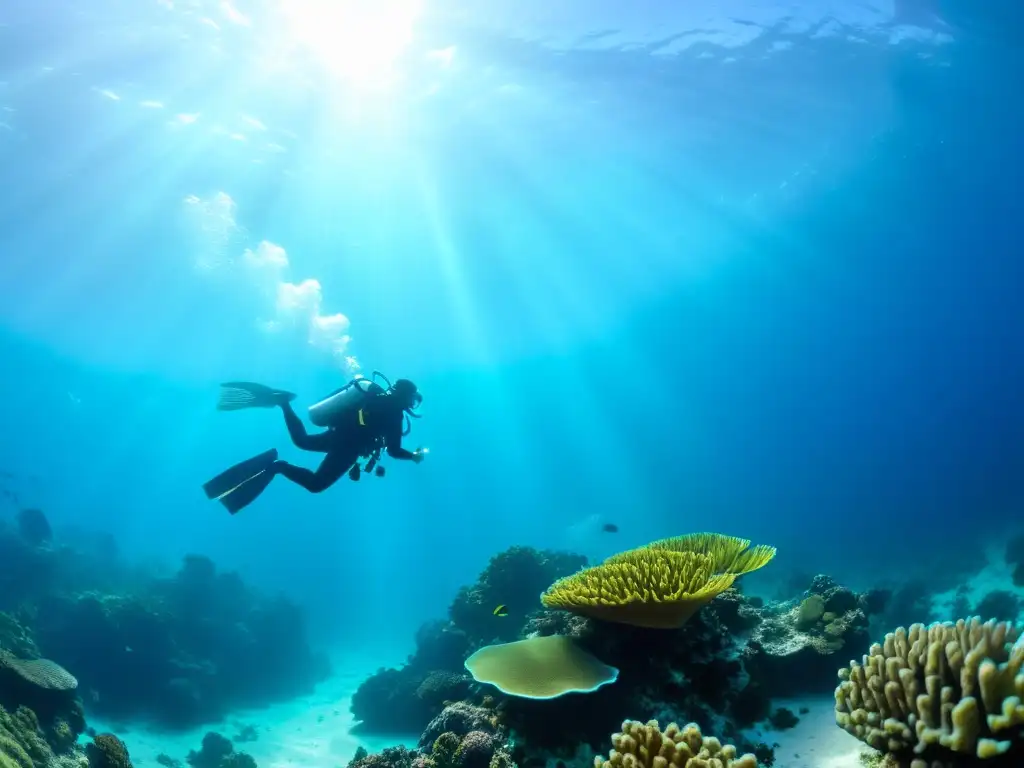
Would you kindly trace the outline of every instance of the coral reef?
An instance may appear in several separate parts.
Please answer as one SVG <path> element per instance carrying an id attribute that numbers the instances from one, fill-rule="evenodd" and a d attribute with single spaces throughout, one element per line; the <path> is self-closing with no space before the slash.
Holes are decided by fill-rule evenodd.
<path id="1" fill-rule="evenodd" d="M 222 573 L 206 556 L 188 555 L 177 572 L 168 576 L 122 563 L 108 536 L 85 538 L 74 547 L 55 538 L 43 511 L 26 508 L 9 523 L 0 521 L 0 664 L 0 704 L 10 708 L 13 698 L 35 711 L 46 728 L 74 696 L 45 696 L 39 692 L 48 686 L 14 681 L 20 668 L 24 676 L 46 671 L 44 656 L 74 673 L 97 715 L 145 719 L 167 727 L 187 727 L 219 719 L 233 708 L 264 705 L 308 692 L 329 674 L 326 658 L 313 652 L 307 643 L 304 619 L 295 605 L 284 598 L 263 595 L 249 588 L 236 573 Z M 77 733 L 84 727 L 79 707 L 78 715 L 63 717 Z"/>
<path id="2" fill-rule="evenodd" d="M 590 620 L 574 622 L 572 635 L 578 645 L 602 662 L 619 670 L 618 681 L 586 695 L 574 694 L 550 700 L 535 700 L 497 695 L 498 723 L 514 732 L 531 750 L 544 749 L 558 755 L 587 744 L 595 750 L 606 742 L 609 724 L 636 717 L 697 722 L 727 736 L 740 739 L 738 729 L 768 715 L 770 702 L 763 686 L 745 670 L 747 633 L 735 633 L 718 613 L 718 599 L 706 606 L 683 627 L 673 630 L 643 628 Z M 728 622 L 746 621 L 753 609 L 735 592 L 723 601 Z"/>
<path id="3" fill-rule="evenodd" d="M 59 753 L 74 744 L 79 734 L 85 731 L 85 722 L 81 703 L 76 694 L 77 679 L 61 666 L 47 659 L 20 659 L 6 651 L 0 651 L 0 706 L 19 716 L 24 723 L 30 718 L 33 732 L 39 731 L 47 743 Z"/>
<path id="4" fill-rule="evenodd" d="M 45 764 L 49 758 L 49 751 L 38 730 L 34 714 L 30 710 L 20 709 L 13 714 L 0 707 L 0 766 L 7 768 L 14 765 L 18 768 L 31 768 L 38 763 Z"/>
<path id="5" fill-rule="evenodd" d="M 527 616 L 538 608 L 538 595 L 560 578 L 573 573 L 586 566 L 586 558 L 568 553 L 551 551 L 539 551 L 531 548 L 515 546 L 493 557 L 474 585 L 461 588 L 448 610 L 451 624 L 469 638 L 470 651 L 483 645 L 517 639 L 520 628 Z M 498 604 L 506 606 L 507 614 L 498 620 L 492 612 Z"/>
<path id="6" fill-rule="evenodd" d="M 444 706 L 444 702 L 468 697 L 469 676 L 443 671 L 421 671 L 408 665 L 401 669 L 381 669 L 362 683 L 354 693 L 350 710 L 361 724 L 357 730 L 367 730 L 382 733 L 400 733 L 419 732 Z"/>
<path id="7" fill-rule="evenodd" d="M 377 754 L 371 755 L 362 750 L 357 751 L 355 758 L 349 763 L 349 768 L 515 768 L 504 735 L 490 730 L 470 730 L 465 732 L 443 731 L 433 738 L 421 740 L 422 750 L 409 750 L 403 747 L 388 748 Z"/>
<path id="8" fill-rule="evenodd" d="M 351 708 L 361 730 L 377 732 L 419 732 L 442 710 L 445 702 L 473 698 L 472 680 L 466 673 L 464 662 L 476 650 L 490 643 L 520 640 L 522 626 L 539 607 L 538 597 L 552 582 L 585 566 L 587 559 L 576 555 L 517 546 L 495 555 L 473 585 L 461 588 L 449 608 L 449 620 L 428 622 L 416 634 L 416 651 L 401 669 L 381 669 L 362 683 L 353 697 Z M 507 615 L 497 617 L 493 611 L 499 604 L 507 607 Z"/>
<path id="9" fill-rule="evenodd" d="M 432 748 L 445 733 L 462 738 L 477 731 L 500 741 L 509 737 L 508 758 L 527 768 L 535 768 L 556 761 L 591 764 L 594 752 L 606 744 L 610 724 L 633 718 L 694 723 L 736 744 L 739 752 L 756 755 L 759 764 L 770 765 L 773 759 L 771 747 L 747 742 L 741 730 L 772 715 L 771 696 L 824 692 L 834 687 L 835 672 L 845 658 L 868 649 L 867 616 L 886 607 L 888 592 L 857 594 L 823 576 L 805 578 L 811 587 L 796 599 L 775 603 L 744 595 L 733 582 L 739 574 L 769 563 L 775 553 L 771 547 L 750 547 L 746 540 L 709 534 L 670 538 L 608 559 L 601 567 L 682 559 L 691 565 L 664 569 L 646 584 L 670 591 L 672 581 L 698 569 L 706 582 L 719 577 L 733 585 L 687 608 L 685 621 L 655 622 L 656 627 L 636 626 L 643 622 L 603 621 L 581 611 L 550 609 L 538 604 L 519 621 L 514 639 L 481 650 L 482 639 L 513 623 L 493 615 L 493 606 L 508 600 L 479 586 L 496 582 L 493 570 L 483 575 L 476 586 L 459 592 L 488 595 L 477 600 L 476 625 L 429 623 L 417 634 L 417 650 L 401 670 L 382 670 L 364 682 L 353 702 L 353 712 L 373 731 L 421 731 L 421 754 L 402 754 L 409 766 L 438 762 Z M 619 670 L 614 685 L 576 684 L 540 690 L 534 682 L 552 683 L 560 674 L 518 675 L 520 660 L 496 662 L 488 672 L 479 663 L 491 655 L 544 646 L 537 639 L 583 651 L 602 669 Z M 525 550 L 517 547 L 515 557 L 493 559 L 491 563 L 526 563 Z M 791 727 L 792 719 L 776 709 L 775 728 Z M 455 662 L 473 671 L 476 681 L 468 681 L 453 669 Z M 577 582 L 584 571 L 556 578 L 551 585 Z M 622 576 L 621 583 L 642 594 L 635 578 Z M 534 574 L 539 570 L 536 562 L 527 567 Z M 454 607 L 451 616 L 467 615 Z"/>
<path id="10" fill-rule="evenodd" d="M 353 760 L 348 764 L 348 768 L 412 768 L 418 758 L 422 759 L 416 751 L 400 746 L 383 749 L 382 753 L 369 754 L 363 749 L 357 750 Z M 419 767 L 426 768 L 425 764 L 421 762 Z"/>
<path id="11" fill-rule="evenodd" d="M 760 611 L 760 621 L 754 629 L 746 649 L 746 670 L 776 696 L 796 695 L 821 688 L 817 682 L 829 678 L 838 666 L 836 654 L 862 650 L 869 645 L 868 617 L 864 608 L 868 603 L 850 590 L 820 576 L 814 578 L 806 596 L 798 602 L 787 602 L 766 607 Z"/>
<path id="12" fill-rule="evenodd" d="M 836 724 L 887 756 L 888 763 L 899 766 L 966 766 L 982 759 L 987 767 L 1019 765 L 1024 761 L 1024 673 L 1024 644 L 1018 642 L 1020 630 L 1011 624 L 973 619 L 924 626 L 919 624 L 887 634 L 882 644 L 874 644 L 862 661 L 840 671 L 840 683 L 835 692 Z"/>
<path id="13" fill-rule="evenodd" d="M 79 733 L 70 723 L 78 721 L 84 727 L 80 707 L 66 719 L 57 718 L 41 724 L 35 711 L 24 705 L 18 705 L 10 709 L 0 706 L 0 768 L 52 768 L 66 758 L 74 761 L 78 758 L 84 759 L 84 755 L 76 744 Z M 69 702 L 69 709 L 74 709 L 76 702 Z M 9 698 L 9 692 L 5 691 L 5 698 Z"/>
<path id="14" fill-rule="evenodd" d="M 492 733 L 496 733 L 499 727 L 497 716 L 494 711 L 485 707 L 468 704 L 464 702 L 454 702 L 445 707 L 440 714 L 431 721 L 423 732 L 420 739 L 420 746 L 428 746 L 433 743 L 444 733 L 452 733 L 458 736 L 463 736 L 473 731 Z"/>
<path id="15" fill-rule="evenodd" d="M 90 744 L 86 748 L 89 768 L 133 768 L 127 747 L 118 737 L 109 733 L 102 733 L 95 736 Z"/>
<path id="16" fill-rule="evenodd" d="M 147 578 L 129 594 L 106 594 L 89 591 L 55 596 L 38 602 L 35 621 L 38 646 L 73 667 L 86 687 L 96 692 L 95 709 L 102 714 L 144 716 L 170 727 L 185 727 L 222 718 L 233 707 L 256 706 L 308 692 L 329 673 L 326 660 L 309 650 L 298 608 L 286 600 L 263 597 L 249 590 L 235 573 L 218 573 L 209 559 L 191 556 L 173 578 Z"/>

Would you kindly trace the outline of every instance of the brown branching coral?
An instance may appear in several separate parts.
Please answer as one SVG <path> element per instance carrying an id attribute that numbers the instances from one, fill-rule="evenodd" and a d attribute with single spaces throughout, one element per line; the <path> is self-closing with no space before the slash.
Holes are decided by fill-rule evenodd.
<path id="1" fill-rule="evenodd" d="M 686 768 L 758 768 L 756 757 L 750 753 L 737 757 L 735 746 L 722 744 L 717 738 L 703 736 L 698 726 L 692 723 L 681 729 L 673 722 L 663 732 L 655 719 L 645 724 L 635 721 L 624 721 L 621 732 L 612 736 L 613 749 L 609 753 L 609 759 L 595 758 L 594 768 Z"/>

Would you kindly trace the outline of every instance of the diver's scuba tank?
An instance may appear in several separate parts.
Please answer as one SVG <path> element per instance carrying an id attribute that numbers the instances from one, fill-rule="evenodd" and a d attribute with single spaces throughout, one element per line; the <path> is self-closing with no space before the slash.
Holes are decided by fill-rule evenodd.
<path id="1" fill-rule="evenodd" d="M 322 427 L 335 427 L 342 423 L 347 415 L 357 413 L 370 398 L 390 393 L 393 387 L 389 379 L 378 371 L 373 371 L 370 378 L 360 376 L 308 408 L 309 419 L 314 425 Z M 404 416 L 403 436 L 408 435 L 411 430 L 411 418 L 421 418 L 413 409 L 406 409 Z M 377 379 L 383 381 L 386 387 L 377 383 Z"/>
<path id="2" fill-rule="evenodd" d="M 310 406 L 308 410 L 310 421 L 315 425 L 321 427 L 334 427 L 342 423 L 347 415 L 357 413 L 367 402 L 371 398 L 385 393 L 385 389 L 371 379 L 363 378 L 356 378 L 318 402 Z"/>
<path id="3" fill-rule="evenodd" d="M 378 371 L 374 371 L 370 378 L 358 377 L 308 408 L 309 420 L 316 426 L 328 428 L 337 427 L 352 417 L 359 416 L 361 421 L 361 410 L 372 398 L 392 392 L 393 387 L 390 381 Z M 364 466 L 360 466 L 358 460 L 350 469 L 348 475 L 351 480 L 358 481 L 363 473 L 372 473 L 377 477 L 385 477 L 385 468 L 379 464 L 384 447 L 382 440 L 378 435 L 369 451 L 359 457 L 368 460 Z M 408 435 L 411 428 L 411 418 L 420 418 L 419 414 L 414 412 L 414 408 L 405 409 L 402 436 Z M 386 388 L 377 383 L 378 378 L 386 384 Z"/>

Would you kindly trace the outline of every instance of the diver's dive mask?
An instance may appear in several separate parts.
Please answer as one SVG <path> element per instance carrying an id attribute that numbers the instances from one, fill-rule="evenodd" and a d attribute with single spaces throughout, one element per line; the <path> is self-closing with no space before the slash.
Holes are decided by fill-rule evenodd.
<path id="1" fill-rule="evenodd" d="M 422 396 L 413 382 L 407 379 L 398 379 L 390 389 L 391 394 L 400 399 L 403 403 L 403 409 L 411 416 L 418 416 L 415 412 L 422 402 Z"/>

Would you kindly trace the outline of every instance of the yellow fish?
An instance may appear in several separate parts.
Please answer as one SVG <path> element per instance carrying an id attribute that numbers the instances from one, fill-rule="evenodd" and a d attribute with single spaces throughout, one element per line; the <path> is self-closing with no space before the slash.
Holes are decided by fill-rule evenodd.
<path id="1" fill-rule="evenodd" d="M 496 606 L 493 612 L 493 616 L 503 617 L 508 615 L 507 607 L 503 604 Z"/>

